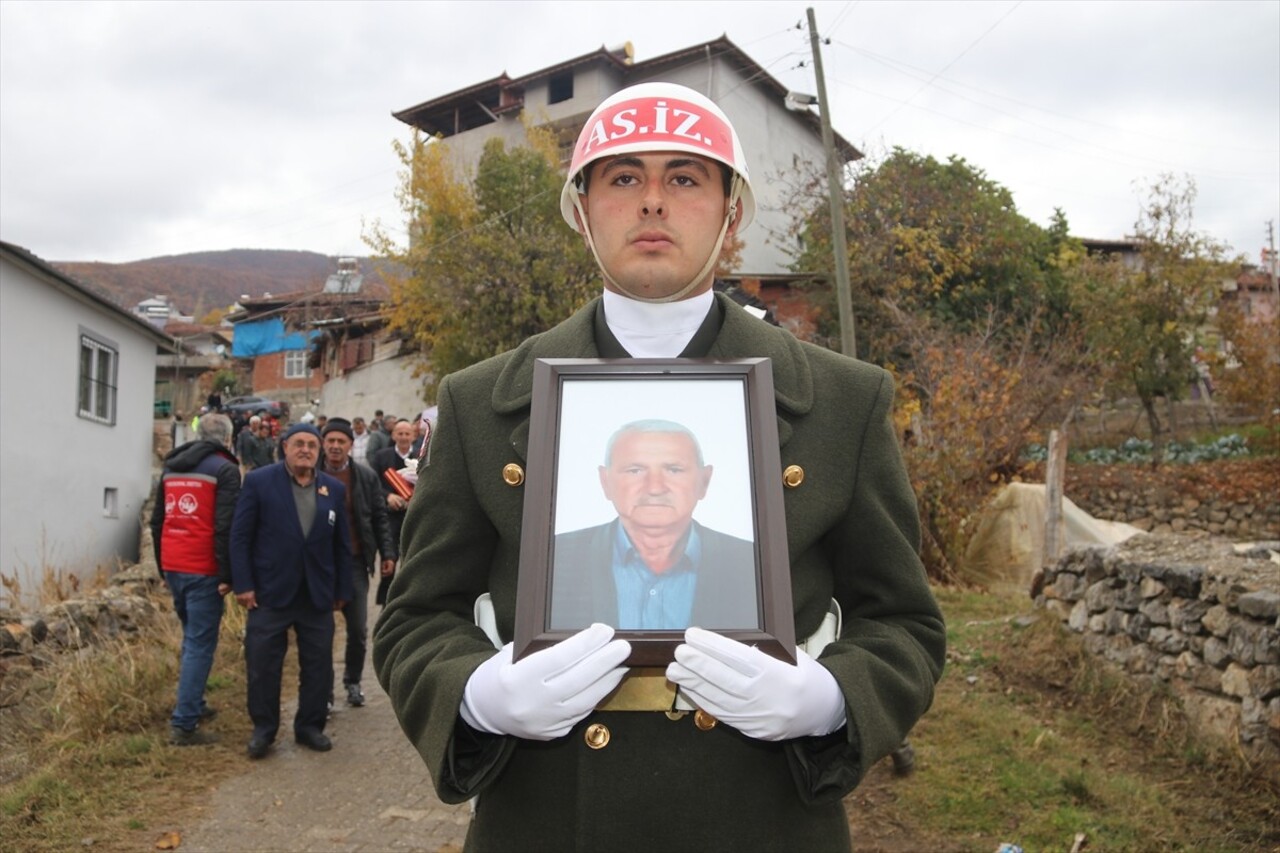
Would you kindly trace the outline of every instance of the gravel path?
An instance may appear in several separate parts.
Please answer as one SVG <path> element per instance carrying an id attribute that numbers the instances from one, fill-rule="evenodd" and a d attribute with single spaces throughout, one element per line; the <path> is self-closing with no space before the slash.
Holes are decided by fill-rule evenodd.
<path id="1" fill-rule="evenodd" d="M 335 745 L 329 753 L 317 753 L 294 744 L 290 726 L 296 702 L 284 703 L 281 733 L 267 758 L 246 764 L 246 773 L 221 782 L 205 810 L 205 816 L 182 831 L 181 853 L 240 851 L 338 851 L 356 853 L 365 851 L 410 850 L 455 853 L 461 849 L 469 820 L 469 806 L 448 806 L 437 800 L 423 762 L 399 729 L 388 699 L 366 666 L 365 680 L 366 706 L 349 709 L 340 695 L 326 730 Z M 341 640 L 335 649 L 336 679 L 341 694 Z M 283 694 L 288 697 L 291 686 L 287 677 Z"/>

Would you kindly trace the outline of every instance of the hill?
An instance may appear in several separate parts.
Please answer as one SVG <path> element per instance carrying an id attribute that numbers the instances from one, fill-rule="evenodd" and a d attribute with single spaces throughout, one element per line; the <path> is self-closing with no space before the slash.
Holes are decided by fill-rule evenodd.
<path id="1" fill-rule="evenodd" d="M 245 295 L 253 297 L 304 290 L 320 290 L 328 276 L 336 271 L 336 258 L 309 251 L 236 249 L 159 257 L 124 263 L 56 261 L 52 264 L 75 279 L 96 287 L 125 308 L 131 308 L 142 300 L 158 295 L 169 296 L 180 311 L 198 318 L 213 309 L 228 306 Z M 389 289 L 370 258 L 359 258 L 359 268 L 364 277 L 363 291 L 373 295 L 386 295 Z"/>

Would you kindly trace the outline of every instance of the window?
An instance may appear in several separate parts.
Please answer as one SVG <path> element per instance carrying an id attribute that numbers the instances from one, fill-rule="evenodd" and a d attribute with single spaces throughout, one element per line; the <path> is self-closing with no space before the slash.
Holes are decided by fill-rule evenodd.
<path id="1" fill-rule="evenodd" d="M 79 397 L 79 417 L 114 426 L 116 420 L 116 411 L 118 351 L 115 347 L 88 335 L 81 333 L 80 342 Z"/>
<path id="2" fill-rule="evenodd" d="M 107 518 L 119 518 L 119 502 L 118 489 L 113 487 L 104 487 L 103 504 L 103 516 Z"/>
<path id="3" fill-rule="evenodd" d="M 573 70 L 550 75 L 549 82 L 548 104 L 555 104 L 572 99 L 574 94 L 573 79 Z"/>
<path id="4" fill-rule="evenodd" d="M 341 369 L 345 372 L 372 361 L 374 352 L 374 341 L 368 337 L 345 341 L 342 346 L 341 355 Z"/>
<path id="5" fill-rule="evenodd" d="M 307 350 L 295 350 L 286 352 L 285 356 L 284 375 L 284 379 L 301 379 L 306 377 L 307 373 Z"/>

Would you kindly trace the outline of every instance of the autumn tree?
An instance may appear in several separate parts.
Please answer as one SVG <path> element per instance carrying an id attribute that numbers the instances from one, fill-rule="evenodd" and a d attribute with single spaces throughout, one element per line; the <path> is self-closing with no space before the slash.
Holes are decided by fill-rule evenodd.
<path id="1" fill-rule="evenodd" d="M 887 157 L 856 169 L 846 187 L 845 210 L 852 290 L 861 357 L 888 366 L 897 377 L 896 415 L 924 531 L 923 557 L 933 578 L 956 579 L 975 520 L 989 496 L 1023 472 L 1022 449 L 1031 441 L 1044 440 L 1044 424 L 1061 422 L 1078 397 L 1079 336 L 1071 320 L 1067 271 L 1085 254 L 1059 210 L 1045 229 L 1019 214 L 1009 191 L 959 157 L 944 161 L 896 148 Z M 818 198 L 804 206 L 813 212 L 798 225 L 803 251 L 797 258 L 795 269 L 829 271 L 833 265 L 826 202 Z M 826 318 L 835 317 L 834 300 L 823 292 L 816 301 Z"/>
<path id="2" fill-rule="evenodd" d="M 1213 385 L 1223 399 L 1239 406 L 1253 417 L 1268 426 L 1273 450 L 1280 439 L 1280 313 L 1274 312 L 1252 317 L 1246 314 L 1239 302 L 1226 304 L 1218 313 L 1218 324 L 1225 346 L 1225 352 L 1214 360 Z"/>
<path id="3" fill-rule="evenodd" d="M 559 196 L 563 181 L 553 135 L 530 127 L 528 144 L 507 148 L 501 138 L 487 141 L 472 180 L 463 179 L 447 145 L 416 135 L 410 144 L 394 146 L 404 168 L 397 196 L 407 221 L 407 244 L 400 244 L 379 227 L 367 239 L 378 254 L 407 273 L 391 279 L 391 325 L 416 344 L 421 355 L 419 370 L 427 397 L 433 397 L 441 377 L 511 348 L 530 335 L 547 330 L 596 295 L 600 286 L 595 265 L 580 236 L 566 226 L 559 213 Z"/>
<path id="4" fill-rule="evenodd" d="M 931 577 L 951 582 L 964 574 L 963 555 L 988 498 L 1026 472 L 1023 450 L 1030 441 L 1045 442 L 1048 425 L 1063 422 L 1081 397 L 1082 377 L 1071 365 L 1079 348 L 1078 329 L 1047 330 L 1036 320 L 1010 325 L 993 312 L 982 325 L 961 331 L 925 314 L 901 315 L 895 319 L 912 356 L 906 368 L 890 365 L 896 377 L 895 416 L 924 531 L 922 556 Z"/>
<path id="5" fill-rule="evenodd" d="M 1151 184 L 1134 230 L 1139 252 L 1136 261 L 1118 257 L 1084 259 L 1070 271 L 1071 300 L 1075 311 L 1082 317 L 1092 368 L 1099 382 L 1116 394 L 1136 394 L 1146 414 L 1153 441 L 1160 446 L 1164 431 L 1157 408 L 1158 399 L 1179 400 L 1186 392 L 1195 374 L 1193 358 L 1223 278 L 1223 246 L 1192 227 L 1196 187 L 1190 178 L 1181 179 L 1165 174 Z"/>
<path id="6" fill-rule="evenodd" d="M 1020 321 L 1047 321 L 1064 310 L 1063 286 L 1051 286 L 1058 275 L 1053 261 L 1067 241 L 1065 218 L 1059 214 L 1056 230 L 1044 230 L 1018 213 L 1010 192 L 959 157 L 941 161 L 897 147 L 880 162 L 863 165 L 853 175 L 846 190 L 845 211 L 851 285 L 861 356 L 879 364 L 899 361 L 904 340 L 895 317 L 923 313 L 961 332 L 985 326 L 992 312 Z M 803 248 L 796 258 L 795 270 L 828 272 L 833 268 L 829 218 L 824 200 L 810 198 L 804 208 L 813 211 L 796 226 Z M 835 316 L 834 297 L 815 301 L 828 321 Z"/>

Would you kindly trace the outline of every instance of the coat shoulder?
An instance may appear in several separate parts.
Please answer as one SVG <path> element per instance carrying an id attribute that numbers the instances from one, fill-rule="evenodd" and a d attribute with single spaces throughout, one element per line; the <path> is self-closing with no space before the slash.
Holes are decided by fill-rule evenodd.
<path id="1" fill-rule="evenodd" d="M 816 378 L 841 378 L 846 381 L 851 380 L 873 387 L 877 387 L 891 376 L 887 370 L 871 363 L 852 358 L 805 341 L 798 341 L 802 352 L 814 372 Z"/>

